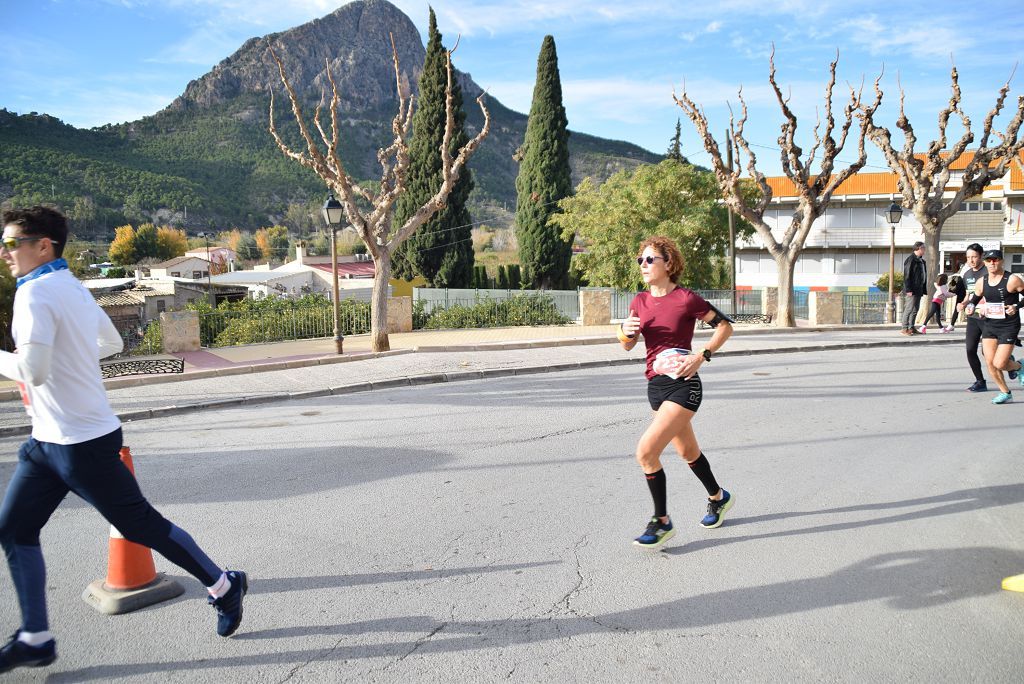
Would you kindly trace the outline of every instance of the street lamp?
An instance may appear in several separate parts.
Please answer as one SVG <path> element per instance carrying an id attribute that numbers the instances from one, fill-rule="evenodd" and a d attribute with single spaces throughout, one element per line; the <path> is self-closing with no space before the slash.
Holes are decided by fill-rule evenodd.
<path id="1" fill-rule="evenodd" d="M 199 232 L 198 236 L 204 238 L 208 264 L 207 274 L 208 284 L 208 299 L 211 309 L 216 309 L 216 302 L 212 286 L 212 261 L 210 253 L 209 232 Z"/>
<path id="2" fill-rule="evenodd" d="M 889 312 L 889 323 L 895 323 L 895 314 L 896 306 L 894 296 L 894 279 L 895 271 L 894 267 L 895 255 L 895 227 L 900 222 L 902 214 L 902 208 L 897 202 L 893 201 L 885 213 L 891 229 L 890 242 L 889 290 L 888 295 L 890 311 Z"/>
<path id="3" fill-rule="evenodd" d="M 343 338 L 339 326 L 340 313 L 338 267 L 336 236 L 336 231 L 342 220 L 344 212 L 342 204 L 329 191 L 329 196 L 322 208 L 322 215 L 324 220 L 330 228 L 331 234 L 331 253 L 332 267 L 333 301 L 334 334 L 336 346 L 336 353 L 343 354 Z"/>

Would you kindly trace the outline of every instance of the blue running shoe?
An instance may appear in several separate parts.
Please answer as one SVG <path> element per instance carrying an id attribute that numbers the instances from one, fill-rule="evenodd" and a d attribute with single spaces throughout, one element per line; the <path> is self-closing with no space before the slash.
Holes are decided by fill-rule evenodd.
<path id="1" fill-rule="evenodd" d="M 663 524 L 657 516 L 651 518 L 643 534 L 635 539 L 633 544 L 641 547 L 654 549 L 659 548 L 673 536 L 675 532 L 671 520 Z"/>
<path id="2" fill-rule="evenodd" d="M 208 597 L 208 603 L 216 608 L 218 615 L 217 631 L 220 636 L 227 637 L 234 633 L 241 623 L 243 611 L 243 598 L 248 589 L 247 576 L 245 572 L 239 571 L 227 571 L 226 574 L 231 584 L 230 588 L 226 594 L 220 598 Z"/>
<path id="3" fill-rule="evenodd" d="M 0 649 L 0 673 L 9 671 L 17 667 L 43 667 L 49 665 L 55 661 L 57 657 L 55 645 L 55 640 L 52 639 L 38 646 L 32 646 L 18 640 L 20 631 L 16 631 L 9 642 Z"/>
<path id="4" fill-rule="evenodd" d="M 1008 374 L 1010 381 L 1018 378 L 1019 370 L 1009 370 Z M 1009 358 L 1010 362 L 1015 362 L 1015 357 L 1011 354 Z"/>
<path id="5" fill-rule="evenodd" d="M 700 522 L 701 526 L 710 529 L 719 527 L 723 522 L 725 513 L 729 511 L 733 503 L 733 496 L 727 491 L 723 489 L 723 497 L 719 500 L 709 500 L 707 513 Z"/>
<path id="6" fill-rule="evenodd" d="M 1003 404 L 1012 402 L 1012 392 L 1000 392 L 992 401 L 993 404 Z"/>

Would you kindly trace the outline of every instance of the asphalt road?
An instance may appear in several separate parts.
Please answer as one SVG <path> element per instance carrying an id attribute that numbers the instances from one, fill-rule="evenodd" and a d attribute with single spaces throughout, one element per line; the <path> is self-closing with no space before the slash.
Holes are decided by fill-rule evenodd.
<path id="1" fill-rule="evenodd" d="M 57 511 L 44 533 L 52 623 L 61 659 L 43 671 L 18 671 L 19 679 L 223 682 L 390 681 L 964 681 L 1019 682 L 1024 671 L 1024 595 L 1000 590 L 1001 577 L 1024 572 L 1024 403 L 1001 406 L 962 391 L 970 379 L 959 347 L 929 346 L 723 358 L 704 368 L 705 400 L 695 424 L 704 452 L 737 502 L 723 528 L 702 530 L 703 489 L 677 457 L 666 455 L 670 509 L 679 530 L 665 551 L 651 553 L 630 545 L 651 512 L 646 485 L 631 453 L 649 418 L 640 365 L 408 387 L 152 419 L 125 426 L 143 488 L 164 514 L 191 532 L 218 562 L 250 572 L 246 617 L 235 639 L 219 639 L 199 585 L 158 556 L 156 565 L 188 586 L 182 598 L 125 616 L 102 617 L 79 598 L 87 583 L 105 574 L 107 525 L 73 496 Z M 0 619 L 12 630 L 19 619 L 8 573 L 0 572 Z M 18 439 L 0 440 L 0 482 L 9 478 Z"/>

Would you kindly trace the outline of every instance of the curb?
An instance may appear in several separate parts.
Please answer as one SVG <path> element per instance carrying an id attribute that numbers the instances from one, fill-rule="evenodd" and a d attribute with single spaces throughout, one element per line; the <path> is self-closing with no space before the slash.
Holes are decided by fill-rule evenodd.
<path id="1" fill-rule="evenodd" d="M 476 371 L 458 371 L 399 377 L 312 390 L 240 397 L 122 412 L 116 415 L 124 422 L 177 415 L 205 410 L 259 405 L 284 401 L 326 397 L 393 388 L 516 376 L 638 364 L 646 362 L 643 357 L 626 357 L 619 359 L 556 363 L 542 366 L 526 366 L 518 368 L 499 368 Z M 721 358 L 807 352 L 895 347 L 907 344 L 904 340 L 801 345 L 752 350 L 724 350 L 716 354 L 716 358 Z M 31 434 L 31 424 L 0 427 L 0 437 Z M 963 344 L 962 338 L 956 337 L 924 342 L 931 345 Z M 487 346 L 483 349 L 507 348 L 512 349 L 536 348 L 518 343 L 509 343 L 520 346 L 506 347 Z M 397 350 L 373 355 L 382 356 L 412 353 L 412 350 Z M 187 379 L 197 379 L 197 374 L 190 374 Z M 300 367 L 281 363 L 282 367 Z M 446 348 L 453 351 L 464 350 L 460 348 Z M 330 362 L 342 362 L 341 358 Z M 319 364 L 308 362 L 307 366 Z M 566 345 L 544 345 L 549 346 L 570 346 Z M 478 350 L 479 344 L 471 350 Z"/>

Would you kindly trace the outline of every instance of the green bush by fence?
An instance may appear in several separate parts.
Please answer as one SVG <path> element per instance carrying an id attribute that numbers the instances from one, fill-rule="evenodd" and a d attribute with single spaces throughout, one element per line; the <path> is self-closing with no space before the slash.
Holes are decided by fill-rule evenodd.
<path id="1" fill-rule="evenodd" d="M 456 302 L 445 308 L 434 308 L 430 313 L 426 313 L 422 301 L 418 301 L 414 310 L 414 328 L 431 329 L 450 329 L 540 325 L 561 325 L 575 322 L 560 313 L 552 297 L 541 294 L 524 294 L 501 300 L 484 299 L 478 302 Z"/>

